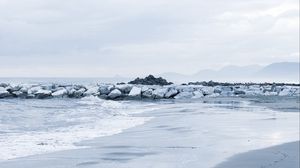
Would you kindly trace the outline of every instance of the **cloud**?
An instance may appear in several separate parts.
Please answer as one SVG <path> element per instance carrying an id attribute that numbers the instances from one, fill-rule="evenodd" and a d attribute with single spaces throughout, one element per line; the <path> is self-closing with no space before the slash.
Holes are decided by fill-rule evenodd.
<path id="1" fill-rule="evenodd" d="M 236 0 L 220 1 L 188 0 L 184 1 L 174 0 L 154 0 L 150 1 L 136 0 L 105 0 L 101 1 L 93 0 L 68 0 L 64 1 L 54 0 L 28 0 L 20 1 L 0 0 L 0 76 L 7 74 L 14 76 L 20 76 L 25 70 L 30 75 L 34 76 L 38 73 L 29 67 L 37 65 L 48 68 L 41 70 L 42 74 L 54 76 L 69 76 L 71 73 L 64 73 L 61 67 L 76 72 L 82 76 L 93 74 L 97 76 L 106 76 L 116 74 L 131 76 L 149 73 L 171 71 L 186 73 L 193 73 L 201 69 L 210 68 L 218 69 L 222 66 L 230 64 L 242 65 L 253 64 L 265 64 L 282 61 L 295 61 L 293 54 L 299 52 L 299 2 L 295 0 L 282 1 L 278 0 L 266 0 L 240 1 Z M 82 73 L 77 71 L 80 66 Z"/>

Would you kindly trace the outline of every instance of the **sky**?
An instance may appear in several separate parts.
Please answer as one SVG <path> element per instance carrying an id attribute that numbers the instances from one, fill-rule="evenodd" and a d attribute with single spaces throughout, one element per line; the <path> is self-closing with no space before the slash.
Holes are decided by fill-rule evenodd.
<path id="1" fill-rule="evenodd" d="M 167 72 L 174 72 L 186 74 L 192 74 L 203 69 L 219 69 L 228 65 L 250 65 L 254 64 L 265 65 L 275 62 L 292 61 L 299 61 L 299 0 L 293 0 L 183 0 L 62 0 L 0 0 L 0 77 L 107 77 L 117 75 L 130 77 Z"/>

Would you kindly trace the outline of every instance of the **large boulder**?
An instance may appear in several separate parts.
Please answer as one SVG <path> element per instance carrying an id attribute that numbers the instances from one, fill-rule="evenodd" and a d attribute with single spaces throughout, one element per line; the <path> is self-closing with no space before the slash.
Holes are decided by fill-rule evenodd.
<path id="1" fill-rule="evenodd" d="M 188 99 L 193 97 L 194 96 L 192 92 L 181 92 L 174 97 L 176 99 Z"/>
<path id="2" fill-rule="evenodd" d="M 107 95 L 112 91 L 110 86 L 108 85 L 100 85 L 99 87 L 99 91 L 101 95 Z"/>
<path id="3" fill-rule="evenodd" d="M 45 90 L 42 89 L 38 90 L 35 94 L 35 96 L 39 99 L 43 99 L 48 97 L 52 95 L 50 94 L 53 93 L 49 90 Z"/>
<path id="4" fill-rule="evenodd" d="M 20 91 L 13 91 L 12 94 L 14 97 L 23 98 L 27 98 L 27 92 L 23 92 L 19 90 Z"/>
<path id="5" fill-rule="evenodd" d="M 205 96 L 211 98 L 220 96 L 220 94 L 218 93 L 215 93 Z"/>
<path id="6" fill-rule="evenodd" d="M 283 89 L 283 90 L 279 92 L 279 96 L 291 96 L 293 94 L 291 88 L 286 87 L 286 88 Z"/>
<path id="7" fill-rule="evenodd" d="M 108 95 L 109 100 L 110 99 L 114 99 L 118 98 L 122 96 L 122 92 L 120 90 L 116 89 L 112 90 Z"/>
<path id="8" fill-rule="evenodd" d="M 132 88 L 132 85 L 124 84 L 119 84 L 114 87 L 118 89 L 123 93 L 126 94 L 129 94 Z"/>
<path id="9" fill-rule="evenodd" d="M 172 98 L 178 94 L 178 90 L 174 88 L 170 88 L 166 94 L 165 92 L 165 98 Z"/>
<path id="10" fill-rule="evenodd" d="M 62 88 L 52 93 L 52 96 L 55 97 L 59 98 L 64 97 L 66 97 L 68 93 L 68 91 L 64 88 Z"/>
<path id="11" fill-rule="evenodd" d="M 141 97 L 142 89 L 139 87 L 134 86 L 131 90 L 129 94 L 127 95 L 130 97 Z"/>
<path id="12" fill-rule="evenodd" d="M 204 96 L 202 92 L 203 91 L 197 90 L 193 92 L 193 95 L 195 95 L 191 98 L 196 99 L 203 98 Z"/>
<path id="13" fill-rule="evenodd" d="M 0 98 L 10 97 L 8 96 L 12 95 L 3 87 L 0 87 Z"/>
<path id="14" fill-rule="evenodd" d="M 208 95 L 212 95 L 214 92 L 214 88 L 209 86 L 205 87 L 204 87 L 201 89 L 204 96 Z"/>
<path id="15" fill-rule="evenodd" d="M 248 96 L 256 96 L 263 95 L 263 89 L 258 85 L 252 85 L 250 86 L 245 90 L 245 94 Z"/>
<path id="16" fill-rule="evenodd" d="M 41 86 L 35 86 L 31 87 L 30 90 L 29 88 L 27 92 L 29 93 L 27 94 L 33 95 L 37 92 L 41 90 L 43 90 Z"/>
<path id="17" fill-rule="evenodd" d="M 263 94 L 266 96 L 275 96 L 279 94 L 276 92 L 271 91 L 267 91 Z"/>
<path id="18" fill-rule="evenodd" d="M 84 96 L 92 96 L 90 95 L 96 96 L 100 95 L 99 88 L 100 87 L 97 86 L 89 88 L 85 91 L 87 92 L 84 92 Z"/>
<path id="19" fill-rule="evenodd" d="M 142 88 L 142 97 L 147 98 L 152 98 L 153 96 L 153 91 L 155 91 L 151 88 L 147 88 L 147 90 L 143 90 Z"/>
<path id="20" fill-rule="evenodd" d="M 173 84 L 172 82 L 168 82 L 167 80 L 160 77 L 158 78 L 156 78 L 152 75 L 150 75 L 145 78 L 137 78 L 134 80 L 129 82 L 129 84 L 133 84 L 148 85 L 161 85 L 161 86 L 165 85 L 169 85 Z"/>
<path id="21" fill-rule="evenodd" d="M 160 99 L 164 98 L 165 94 L 168 92 L 168 88 L 158 88 L 154 90 L 152 94 L 153 94 L 153 98 L 156 99 Z"/>

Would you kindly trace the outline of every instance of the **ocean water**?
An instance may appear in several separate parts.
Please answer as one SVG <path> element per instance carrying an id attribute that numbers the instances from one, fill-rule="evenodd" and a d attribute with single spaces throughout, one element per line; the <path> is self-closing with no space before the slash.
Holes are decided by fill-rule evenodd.
<path id="1" fill-rule="evenodd" d="M 46 99 L 42 100 L 32 99 L 0 99 L 0 160 L 4 160 L 31 155 L 63 150 L 81 148 L 75 145 L 78 142 L 91 139 L 96 137 L 107 136 L 119 133 L 123 130 L 143 123 L 150 119 L 149 117 L 134 117 L 130 115 L 155 109 L 154 104 L 141 102 L 133 104 L 128 101 L 117 101 L 103 100 L 92 96 L 79 99 Z"/>
<path id="2" fill-rule="evenodd" d="M 145 138 L 138 140 L 140 146 L 147 145 L 155 143 L 161 145 L 173 143 L 176 146 L 184 145 L 201 147 L 200 155 L 204 158 L 193 158 L 211 165 L 227 157 L 237 153 L 266 147 L 292 141 L 299 140 L 299 112 L 280 112 L 269 109 L 265 107 L 252 105 L 245 101 L 232 101 L 230 98 L 225 101 L 221 101 L 213 99 L 211 101 L 197 100 L 128 101 L 119 101 L 103 100 L 92 96 L 79 99 L 64 98 L 60 99 L 0 99 L 0 161 L 40 154 L 72 149 L 89 148 L 88 144 L 83 143 L 81 141 L 92 140 L 99 137 L 108 136 L 120 133 L 129 128 L 138 127 L 145 123 L 150 124 L 146 129 Z M 190 159 L 197 155 L 186 155 Z M 158 138 L 166 135 L 169 138 L 162 138 Z M 160 153 L 168 152 L 164 150 Z M 170 138 L 176 141 L 170 141 Z"/>

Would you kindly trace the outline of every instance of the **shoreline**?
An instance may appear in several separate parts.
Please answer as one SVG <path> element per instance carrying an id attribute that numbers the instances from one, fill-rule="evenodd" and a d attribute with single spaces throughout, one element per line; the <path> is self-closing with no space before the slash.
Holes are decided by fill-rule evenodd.
<path id="1" fill-rule="evenodd" d="M 199 107 L 213 106 L 218 105 L 225 105 L 230 107 L 221 106 L 216 110 L 209 111 L 211 108 L 197 110 L 190 108 L 188 103 L 179 108 L 177 102 L 168 107 L 169 110 L 163 109 L 139 114 L 135 114 L 136 116 L 149 117 L 155 116 L 153 119 L 142 125 L 128 129 L 121 133 L 110 136 L 97 138 L 77 143 L 78 146 L 88 146 L 88 148 L 73 150 L 63 151 L 39 155 L 30 156 L 2 162 L 0 162 L 0 167 L 7 168 L 14 168 L 21 167 L 25 168 L 44 167 L 58 168 L 63 167 L 86 167 L 93 168 L 104 167 L 108 168 L 113 167 L 128 167 L 132 168 L 144 166 L 145 167 L 153 167 L 154 164 L 157 167 L 176 167 L 180 168 L 187 167 L 212 167 L 228 158 L 240 153 L 259 148 L 264 148 L 265 142 L 255 138 L 256 136 L 250 139 L 244 135 L 237 135 L 230 129 L 224 132 L 212 131 L 225 126 L 235 127 L 235 123 L 231 124 L 226 122 L 227 115 L 237 116 L 242 115 L 236 120 L 242 119 L 247 121 L 247 117 L 262 118 L 256 121 L 264 120 L 270 114 L 254 114 L 247 112 L 242 112 L 245 107 L 241 106 L 242 111 L 238 114 L 234 113 L 235 104 L 242 100 L 225 99 L 223 104 L 219 102 L 198 103 Z M 210 123 L 202 129 L 201 123 L 212 117 L 217 117 L 218 121 L 224 120 L 224 123 Z M 217 141 L 210 141 L 225 133 L 225 137 L 232 136 L 237 136 L 237 139 L 225 139 L 221 142 Z M 276 120 L 269 120 L 266 122 L 280 122 L 281 115 L 285 116 L 285 113 L 279 112 Z M 276 144 L 287 142 L 282 140 L 273 142 Z M 233 144 L 240 148 L 231 149 Z M 266 110 L 258 106 L 258 110 Z M 299 116 L 295 113 L 290 114 L 294 116 Z"/>

